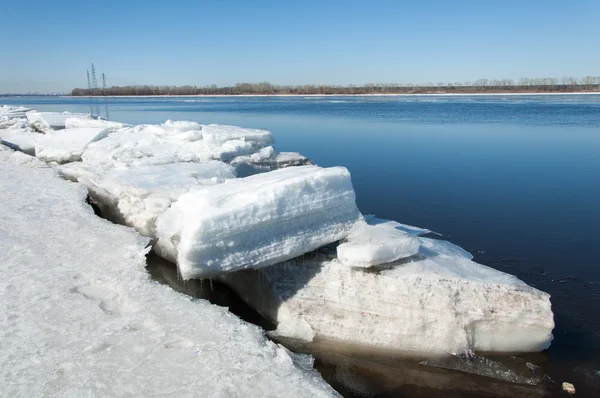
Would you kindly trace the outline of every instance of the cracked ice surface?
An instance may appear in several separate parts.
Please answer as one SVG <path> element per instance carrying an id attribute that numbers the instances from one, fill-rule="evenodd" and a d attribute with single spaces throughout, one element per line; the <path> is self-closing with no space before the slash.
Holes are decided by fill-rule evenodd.
<path id="1" fill-rule="evenodd" d="M 225 309 L 201 300 L 193 301 L 167 287 L 151 282 L 144 269 L 146 240 L 129 228 L 115 225 L 97 217 L 84 202 L 87 193 L 84 188 L 59 178 L 39 160 L 0 146 L 0 219 L 0 267 L 3 276 L 0 280 L 0 389 L 5 396 L 190 396 L 203 395 L 226 396 L 332 396 L 336 393 L 315 373 L 297 367 L 286 350 L 267 340 L 259 328 L 243 322 Z"/>

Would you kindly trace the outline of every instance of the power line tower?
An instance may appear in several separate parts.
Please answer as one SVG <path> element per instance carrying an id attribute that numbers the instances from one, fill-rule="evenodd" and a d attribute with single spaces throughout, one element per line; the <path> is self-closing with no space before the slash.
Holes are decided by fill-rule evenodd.
<path id="1" fill-rule="evenodd" d="M 102 89 L 106 90 L 106 77 L 105 73 L 102 73 L 101 78 L 102 76 Z"/>
<path id="2" fill-rule="evenodd" d="M 87 73 L 87 88 L 90 89 L 91 89 L 90 75 L 89 70 L 88 68 Z"/>
<path id="3" fill-rule="evenodd" d="M 91 68 L 92 82 L 92 87 L 93 89 L 97 89 L 98 87 L 95 70 L 95 67 L 93 63 L 92 64 Z"/>

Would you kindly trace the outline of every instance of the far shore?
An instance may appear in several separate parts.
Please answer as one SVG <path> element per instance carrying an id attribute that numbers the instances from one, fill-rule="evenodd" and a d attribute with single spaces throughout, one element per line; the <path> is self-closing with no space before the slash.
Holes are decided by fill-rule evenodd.
<path id="1" fill-rule="evenodd" d="M 79 97 L 83 98 L 87 97 L 108 98 L 145 98 L 168 97 L 192 97 L 205 98 L 210 97 L 214 98 L 223 97 L 312 97 L 316 98 L 323 97 L 403 97 L 426 96 L 464 96 L 468 97 L 473 96 L 538 96 L 571 95 L 600 95 L 600 91 L 595 92 L 504 92 L 482 93 L 388 93 L 354 94 L 204 94 L 182 95 L 171 95 L 167 94 L 161 95 L 100 95 L 84 96 L 62 95 L 58 97 L 71 97 L 75 98 Z"/>

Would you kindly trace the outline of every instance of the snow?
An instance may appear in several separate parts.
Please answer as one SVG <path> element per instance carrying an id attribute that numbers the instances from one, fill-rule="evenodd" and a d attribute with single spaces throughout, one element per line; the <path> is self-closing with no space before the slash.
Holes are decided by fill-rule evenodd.
<path id="1" fill-rule="evenodd" d="M 76 166 L 80 168 L 72 174 L 79 176 L 79 181 L 87 187 L 94 202 L 100 206 L 103 216 L 113 221 L 133 227 L 144 236 L 151 237 L 156 237 L 155 223 L 157 217 L 182 195 L 195 186 L 210 185 L 221 183 L 228 179 L 236 178 L 233 167 L 222 162 L 213 160 L 206 163 L 177 163 L 162 165 L 141 166 L 136 168 L 130 169 L 113 170 L 102 176 L 98 176 L 91 172 L 87 176 L 81 168 L 86 163 L 73 163 L 60 167 L 62 175 L 69 175 Z"/>
<path id="2" fill-rule="evenodd" d="M 352 230 L 346 240 L 337 247 L 337 257 L 341 264 L 357 267 L 369 267 L 392 262 L 396 260 L 412 256 L 418 252 L 420 243 L 417 237 L 401 230 L 397 229 L 392 223 L 388 222 L 378 223 L 374 225 L 370 225 L 361 220 Z"/>
<path id="3" fill-rule="evenodd" d="M 241 269 L 265 267 L 298 256 L 345 237 L 359 217 L 349 172 L 344 167 L 322 168 L 315 166 L 299 166 L 228 181 L 222 184 L 203 187 L 184 195 L 157 219 L 157 253 L 165 258 L 176 261 L 183 278 L 208 277 Z"/>
<path id="4" fill-rule="evenodd" d="M 267 340 L 263 330 L 240 320 L 225 309 L 201 300 L 193 300 L 169 288 L 150 281 L 144 267 L 147 240 L 130 229 L 96 217 L 84 201 L 87 193 L 83 187 L 61 179 L 40 161 L 21 153 L 11 151 L 0 145 L 0 219 L 0 265 L 3 276 L 0 280 L 0 389 L 3 396 L 230 396 L 234 397 L 263 396 L 336 396 L 335 392 L 314 372 L 298 366 L 285 349 Z"/>
<path id="5" fill-rule="evenodd" d="M 90 143 L 103 139 L 108 135 L 109 130 L 105 128 L 74 128 L 52 131 L 45 134 L 38 138 L 35 144 L 35 153 L 37 157 L 47 162 L 65 163 L 80 160 L 83 152 Z"/>
<path id="6" fill-rule="evenodd" d="M 516 277 L 471 261 L 468 253 L 447 242 L 419 237 L 420 249 L 415 256 L 389 264 L 386 268 L 375 271 L 346 266 L 331 255 L 318 254 L 306 260 L 296 259 L 256 271 L 223 275 L 221 279 L 268 319 L 279 324 L 274 336 L 283 336 L 306 341 L 315 338 L 335 341 L 416 356 L 441 356 L 469 351 L 502 352 L 524 352 L 541 351 L 550 345 L 554 324 L 549 295 L 527 285 Z"/>
<path id="7" fill-rule="evenodd" d="M 64 129 L 65 127 L 66 120 L 70 118 L 87 119 L 91 119 L 93 118 L 91 114 L 65 112 L 61 113 L 55 112 L 43 112 L 31 111 L 26 114 L 30 124 L 36 129 L 41 132 L 47 133 L 57 129 Z"/>

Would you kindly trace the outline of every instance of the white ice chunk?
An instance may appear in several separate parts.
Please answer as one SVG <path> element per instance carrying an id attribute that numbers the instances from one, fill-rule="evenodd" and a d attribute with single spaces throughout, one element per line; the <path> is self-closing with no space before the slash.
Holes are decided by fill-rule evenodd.
<path id="1" fill-rule="evenodd" d="M 4 130 L 0 130 L 0 141 L 7 146 L 26 153 L 30 155 L 35 155 L 35 143 L 42 135 L 29 129 L 8 129 Z"/>
<path id="2" fill-rule="evenodd" d="M 123 123 L 111 121 L 100 119 L 92 119 L 76 118 L 70 117 L 65 120 L 65 129 L 80 128 L 105 128 L 114 131 L 121 128 L 129 126 L 129 125 Z"/>
<path id="3" fill-rule="evenodd" d="M 230 180 L 223 184 L 196 189 L 183 196 L 157 219 L 158 242 L 157 250 L 160 255 L 171 260 L 176 260 L 183 278 L 208 277 L 240 269 L 265 267 L 297 256 L 345 237 L 359 217 L 349 172 L 343 167 L 323 168 L 312 166 L 293 167 L 240 179 Z"/>
<path id="4" fill-rule="evenodd" d="M 273 142 L 272 134 L 267 130 L 243 128 L 235 126 L 209 124 L 211 125 L 203 125 L 202 130 L 202 137 L 207 141 L 219 144 L 232 140 L 244 140 L 259 143 L 263 146 L 267 145 Z"/>
<path id="5" fill-rule="evenodd" d="M 370 225 L 361 220 L 357 223 L 344 242 L 337 247 L 337 255 L 338 259 L 342 264 L 355 267 L 369 267 L 392 262 L 396 260 L 412 256 L 418 252 L 420 244 L 419 239 L 415 236 L 403 231 L 396 229 L 395 226 L 389 223 L 381 223 L 374 225 Z"/>
<path id="6" fill-rule="evenodd" d="M 224 126 L 224 130 L 227 134 L 220 136 L 218 126 L 202 126 L 194 122 L 176 122 L 168 121 L 162 125 L 144 125 L 122 128 L 111 134 L 108 138 L 89 146 L 81 157 L 86 162 L 101 164 L 106 168 L 165 164 L 183 162 L 205 162 L 211 160 L 229 161 L 238 156 L 251 154 L 263 147 L 270 133 L 260 130 L 256 133 L 247 133 L 245 129 L 228 126 Z M 206 129 L 214 131 L 206 134 L 207 140 L 204 135 Z"/>
<path id="7" fill-rule="evenodd" d="M 42 112 L 32 111 L 27 113 L 27 117 L 31 125 L 35 127 L 39 131 L 47 133 L 59 129 L 64 129 L 66 120 L 70 118 L 87 119 L 93 119 L 91 114 L 65 112 L 61 113 L 55 112 Z"/>
<path id="8" fill-rule="evenodd" d="M 313 331 L 315 338 L 339 341 L 354 345 L 394 351 L 416 356 L 444 355 L 472 350 L 492 352 L 524 352 L 541 351 L 550 345 L 554 324 L 549 295 L 527 285 L 516 277 L 474 262 L 465 257 L 465 252 L 449 255 L 448 245 L 424 238 L 418 238 L 422 245 L 418 254 L 405 261 L 394 262 L 391 268 L 375 272 L 346 266 L 327 256 L 304 260 L 298 259 L 259 270 L 222 275 L 222 279 L 236 290 L 247 302 L 270 320 L 279 324 L 276 335 L 306 340 L 308 327 Z"/>
<path id="9" fill-rule="evenodd" d="M 21 107 L 23 106 L 15 107 L 16 106 L 2 105 L 4 106 L 0 106 L 0 117 L 5 116 L 13 118 L 26 118 L 26 113 L 33 110 L 31 108 Z"/>
<path id="10" fill-rule="evenodd" d="M 80 160 L 82 154 L 88 144 L 102 139 L 106 137 L 109 131 L 107 128 L 72 128 L 70 129 L 58 130 L 47 133 L 43 135 L 36 141 L 35 148 L 37 157 L 45 161 L 50 162 L 65 163 Z"/>
<path id="11" fill-rule="evenodd" d="M 0 220 L 0 261 L 2 272 L 0 280 L 0 364 L 1 395 L 9 397 L 103 397 L 136 396 L 161 397 L 174 396 L 257 397 L 275 396 L 314 397 L 337 396 L 315 371 L 297 366 L 285 349 L 267 340 L 262 329 L 244 322 L 224 308 L 209 304 L 206 300 L 191 300 L 170 288 L 151 281 L 145 269 L 146 240 L 129 228 L 113 224 L 95 216 L 85 201 L 87 193 L 82 186 L 57 178 L 51 168 L 39 168 L 44 163 L 22 153 L 6 150 L 0 144 Z"/>
<path id="12" fill-rule="evenodd" d="M 85 167 L 85 162 L 81 165 L 75 163 L 76 167 L 61 167 L 61 171 L 64 175 L 71 176 L 76 173 L 78 180 L 87 187 L 94 202 L 99 205 L 103 215 L 113 221 L 133 227 L 144 236 L 152 237 L 156 236 L 155 226 L 156 218 L 183 194 L 188 192 L 192 187 L 219 184 L 228 179 L 236 178 L 233 167 L 219 161 L 210 161 L 202 164 L 194 163 L 178 163 L 162 165 L 140 166 L 132 169 L 114 170 L 102 176 L 93 176 L 94 170 Z"/>
<path id="13" fill-rule="evenodd" d="M 310 160 L 299 153 L 293 152 L 284 152 L 280 153 L 275 150 L 272 146 L 268 146 L 248 156 L 239 156 L 230 162 L 235 166 L 239 176 L 247 176 L 259 173 L 271 171 L 286 167 L 308 165 L 313 164 Z"/>

